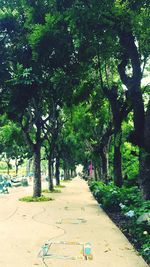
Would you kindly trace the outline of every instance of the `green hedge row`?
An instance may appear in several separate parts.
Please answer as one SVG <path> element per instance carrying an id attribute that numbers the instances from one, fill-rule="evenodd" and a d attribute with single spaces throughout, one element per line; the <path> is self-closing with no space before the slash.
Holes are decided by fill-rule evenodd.
<path id="1" fill-rule="evenodd" d="M 139 251 L 142 256 L 150 263 L 150 201 L 143 201 L 140 191 L 136 186 L 129 188 L 124 187 L 120 188 L 116 187 L 112 182 L 108 186 L 102 182 L 93 181 L 89 183 L 89 187 L 95 198 L 103 209 L 107 212 L 119 213 L 125 217 L 126 222 L 123 226 L 122 232 L 127 232 L 136 247 Z"/>

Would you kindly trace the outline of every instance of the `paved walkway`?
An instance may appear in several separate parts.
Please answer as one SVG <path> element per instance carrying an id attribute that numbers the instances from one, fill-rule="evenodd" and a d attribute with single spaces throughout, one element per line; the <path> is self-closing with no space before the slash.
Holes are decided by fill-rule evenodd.
<path id="1" fill-rule="evenodd" d="M 54 201 L 42 203 L 23 203 L 18 201 L 18 197 L 31 194 L 32 188 L 17 188 L 11 189 L 10 195 L 0 195 L 0 267 L 33 267 L 37 266 L 68 267 L 82 267 L 86 266 L 93 267 L 144 267 L 148 266 L 142 258 L 136 253 L 131 245 L 125 237 L 102 210 L 101 210 L 89 191 L 86 182 L 76 177 L 73 181 L 66 183 L 66 188 L 63 188 L 61 194 L 53 194 Z M 67 259 L 45 259 L 45 264 L 37 255 L 39 250 L 46 240 L 50 240 L 50 242 L 77 242 L 81 243 L 88 242 L 92 243 L 93 260 L 85 260 L 77 258 L 76 260 Z M 81 246 L 74 244 L 70 245 L 68 244 L 53 244 L 49 251 L 58 255 L 82 256 Z"/>

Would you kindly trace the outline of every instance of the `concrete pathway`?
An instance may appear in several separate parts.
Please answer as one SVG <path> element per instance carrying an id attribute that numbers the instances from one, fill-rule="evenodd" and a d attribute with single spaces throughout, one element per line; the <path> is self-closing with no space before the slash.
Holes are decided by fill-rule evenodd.
<path id="1" fill-rule="evenodd" d="M 77 178 L 72 181 L 65 184 L 67 188 L 63 188 L 61 194 L 53 194 L 54 201 L 39 203 L 27 203 L 19 202 L 18 198 L 32 193 L 32 187 L 24 188 L 17 188 L 11 189 L 10 195 L 0 195 L 0 267 L 32 267 L 36 266 L 69 267 L 82 267 L 86 266 L 93 267 L 144 267 L 148 266 L 142 258 L 135 252 L 133 248 L 126 238 L 108 217 L 99 207 L 97 203 L 92 196 L 85 181 Z M 66 255 L 77 258 L 74 260 L 70 259 L 45 259 L 43 262 L 42 259 L 37 257 L 39 251 L 41 247 L 47 240 L 53 244 L 48 253 L 55 253 L 58 255 Z M 86 260 L 82 259 L 82 246 L 75 244 L 80 243 L 90 242 L 92 245 L 93 260 Z M 53 243 L 65 242 L 67 244 L 55 244 Z"/>

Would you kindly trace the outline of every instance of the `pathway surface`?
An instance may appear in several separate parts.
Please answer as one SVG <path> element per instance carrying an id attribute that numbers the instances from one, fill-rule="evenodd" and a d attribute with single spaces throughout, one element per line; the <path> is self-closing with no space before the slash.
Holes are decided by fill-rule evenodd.
<path id="1" fill-rule="evenodd" d="M 99 207 L 97 203 L 92 196 L 85 181 L 77 178 L 72 181 L 65 184 L 67 188 L 63 188 L 61 194 L 53 194 L 54 201 L 39 203 L 27 203 L 19 202 L 18 198 L 32 193 L 32 187 L 24 188 L 12 188 L 9 195 L 0 195 L 0 267 L 33 267 L 37 266 L 68 267 L 82 267 L 86 266 L 93 267 L 144 267 L 148 266 L 142 258 L 135 252 L 133 248 L 126 238 L 108 217 Z M 92 245 L 93 260 L 84 260 L 77 257 L 77 260 L 65 259 L 45 259 L 45 263 L 41 259 L 37 257 L 39 250 L 46 240 L 51 240 L 48 242 L 80 242 L 78 243 L 90 242 Z M 81 246 L 75 244 L 71 245 L 56 244 L 48 251 L 58 255 L 81 256 Z"/>

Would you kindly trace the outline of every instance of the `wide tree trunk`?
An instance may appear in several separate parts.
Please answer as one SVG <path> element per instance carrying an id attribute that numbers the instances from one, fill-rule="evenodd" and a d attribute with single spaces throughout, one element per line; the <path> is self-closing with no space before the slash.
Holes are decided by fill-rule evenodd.
<path id="1" fill-rule="evenodd" d="M 139 146 L 140 150 L 140 162 L 139 183 L 143 193 L 143 197 L 146 199 L 150 199 L 150 101 L 149 103 L 146 116 L 145 115 L 144 107 L 144 103 L 142 95 L 141 84 L 142 75 L 141 64 L 141 60 L 138 48 L 136 44 L 136 39 L 133 34 L 128 28 L 127 32 L 124 28 L 119 32 L 120 44 L 123 49 L 122 57 L 122 61 L 118 68 L 121 80 L 126 86 L 128 90 L 128 97 L 130 100 L 133 109 L 134 131 L 130 137 L 130 141 L 134 144 Z M 128 65 L 130 59 L 133 72 L 132 78 L 126 74 L 126 68 Z"/>
<path id="2" fill-rule="evenodd" d="M 122 140 L 121 125 L 115 129 L 114 132 L 114 158 L 113 162 L 114 168 L 114 182 L 116 186 L 121 187 L 122 187 L 123 183 L 122 170 L 122 163 L 121 146 Z"/>
<path id="3" fill-rule="evenodd" d="M 54 189 L 53 179 L 52 170 L 52 160 L 50 156 L 48 159 L 48 189 L 51 191 L 55 190 Z"/>
<path id="4" fill-rule="evenodd" d="M 142 191 L 143 197 L 146 200 L 150 200 L 150 153 L 146 152 L 142 149 L 141 148 L 140 155 L 140 166 L 139 183 Z"/>
<path id="5" fill-rule="evenodd" d="M 60 169 L 59 171 L 60 165 L 60 159 L 58 155 L 56 158 L 56 185 L 60 185 Z"/>
<path id="6" fill-rule="evenodd" d="M 140 170 L 139 179 L 140 187 L 141 187 L 144 199 L 149 200 L 150 200 L 150 101 L 149 103 L 146 115 L 145 122 L 144 141 L 145 149 L 140 149 Z"/>
<path id="7" fill-rule="evenodd" d="M 40 144 L 36 144 L 34 148 L 34 178 L 33 193 L 33 197 L 40 197 L 41 195 L 41 148 Z"/>
<path id="8" fill-rule="evenodd" d="M 133 115 L 134 127 L 135 130 L 133 138 L 135 139 L 134 141 L 136 145 L 143 146 L 144 144 L 144 125 L 145 121 L 144 112 L 144 106 L 142 97 L 142 93 L 140 87 L 138 85 L 134 88 L 129 89 L 131 90 L 130 94 L 130 98 L 132 102 L 134 117 Z"/>

